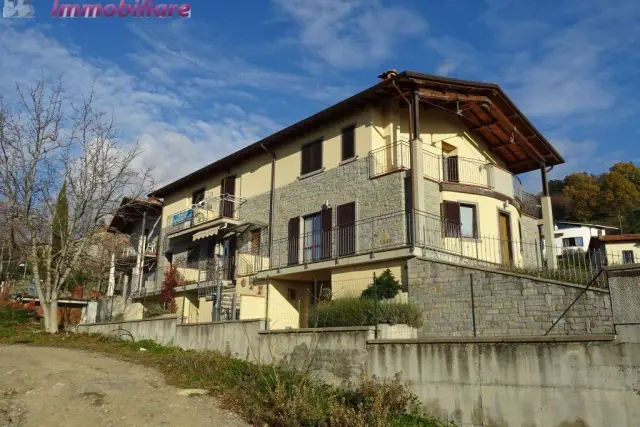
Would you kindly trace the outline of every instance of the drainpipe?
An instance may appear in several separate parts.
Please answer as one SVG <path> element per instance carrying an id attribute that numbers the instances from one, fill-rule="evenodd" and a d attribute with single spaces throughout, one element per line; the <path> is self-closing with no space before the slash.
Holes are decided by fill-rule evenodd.
<path id="1" fill-rule="evenodd" d="M 275 176 L 276 156 L 274 152 L 270 150 L 263 144 L 260 145 L 266 152 L 272 156 L 271 173 L 271 184 L 269 205 L 268 232 L 268 254 L 269 262 L 271 262 L 272 243 L 273 233 L 273 214 L 274 204 L 275 182 Z"/>

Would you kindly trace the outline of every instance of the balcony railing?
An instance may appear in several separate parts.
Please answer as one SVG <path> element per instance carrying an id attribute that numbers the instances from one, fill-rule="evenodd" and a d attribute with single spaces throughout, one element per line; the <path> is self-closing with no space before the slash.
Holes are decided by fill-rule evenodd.
<path id="1" fill-rule="evenodd" d="M 149 256 L 155 256 L 157 253 L 157 241 L 152 241 L 154 242 L 149 242 L 146 246 L 144 253 Z M 130 246 L 123 249 L 122 254 L 123 257 L 136 257 L 138 253 L 137 249 L 132 246 Z"/>
<path id="2" fill-rule="evenodd" d="M 448 182 L 480 186 L 490 188 L 492 187 L 492 171 L 493 165 L 484 161 L 456 156 L 441 156 L 423 150 L 423 160 L 424 176 L 439 182 Z"/>
<path id="3" fill-rule="evenodd" d="M 171 234 L 217 220 L 225 219 L 239 220 L 239 209 L 244 199 L 231 195 L 226 194 L 218 196 L 211 196 L 196 204 L 190 208 L 168 216 L 167 219 L 167 224 L 165 228 L 165 234 Z"/>
<path id="4" fill-rule="evenodd" d="M 540 197 L 533 194 L 527 192 L 523 190 L 522 185 L 520 181 L 517 177 L 514 177 L 513 184 L 514 199 L 520 204 L 521 209 L 523 212 L 536 218 L 541 218 L 542 216 L 541 202 Z"/>
<path id="5" fill-rule="evenodd" d="M 370 151 L 369 156 L 369 169 L 370 177 L 378 176 L 381 175 L 398 170 L 405 170 L 410 168 L 410 146 L 408 142 L 404 141 L 398 141 L 389 145 Z"/>

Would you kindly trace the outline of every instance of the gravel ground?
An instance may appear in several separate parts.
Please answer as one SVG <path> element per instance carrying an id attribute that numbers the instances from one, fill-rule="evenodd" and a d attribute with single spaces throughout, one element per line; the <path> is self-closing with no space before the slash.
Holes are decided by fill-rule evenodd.
<path id="1" fill-rule="evenodd" d="M 220 408 L 210 395 L 183 395 L 191 392 L 166 385 L 160 373 L 150 369 L 87 352 L 63 349 L 21 346 L 0 346 L 0 427 L 20 427 L 117 426 L 140 427 L 144 426 L 181 427 L 248 427 L 247 423 L 228 411 Z"/>

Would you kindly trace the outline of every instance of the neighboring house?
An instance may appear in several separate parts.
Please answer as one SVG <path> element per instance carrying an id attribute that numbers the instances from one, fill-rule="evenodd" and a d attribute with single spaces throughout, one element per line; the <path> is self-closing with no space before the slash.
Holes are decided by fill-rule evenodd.
<path id="1" fill-rule="evenodd" d="M 614 233 L 620 229 L 613 227 L 593 224 L 562 221 L 556 221 L 554 228 L 554 245 L 558 248 L 562 248 L 562 251 L 588 251 L 592 238 L 595 238 L 607 235 L 607 233 Z"/>
<path id="2" fill-rule="evenodd" d="M 406 284 L 405 261 L 414 256 L 435 256 L 446 259 L 473 258 L 491 265 L 504 264 L 522 266 L 541 265 L 538 220 L 553 231 L 548 191 L 543 199 L 523 191 L 517 175 L 539 169 L 546 183 L 546 167 L 563 163 L 562 157 L 525 117 L 498 85 L 438 77 L 410 72 L 386 72 L 378 84 L 159 189 L 152 194 L 163 199 L 161 241 L 155 290 L 145 288 L 146 297 L 160 292 L 163 271 L 171 265 L 179 271 L 182 285 L 176 290 L 184 303 L 179 309 L 187 322 L 226 318 L 268 318 L 270 328 L 306 326 L 311 305 L 329 290 L 333 297 L 358 296 L 371 281 L 372 275 L 388 268 Z M 553 255 L 546 262 L 555 263 Z"/>
<path id="3" fill-rule="evenodd" d="M 162 211 L 162 202 L 153 198 L 133 198 L 127 197 L 122 200 L 120 207 L 109 224 L 108 231 L 118 236 L 126 237 L 126 243 L 118 246 L 118 253 L 112 253 L 107 296 L 112 296 L 116 291 L 116 286 L 125 298 L 129 296 L 143 292 L 147 284 L 155 288 L 156 273 L 160 230 L 160 218 Z"/>
<path id="4" fill-rule="evenodd" d="M 614 235 L 604 236 L 592 239 L 590 247 L 590 251 L 596 251 L 604 255 L 605 259 L 605 265 L 630 264 L 640 262 L 640 234 L 622 234 L 620 235 Z"/>

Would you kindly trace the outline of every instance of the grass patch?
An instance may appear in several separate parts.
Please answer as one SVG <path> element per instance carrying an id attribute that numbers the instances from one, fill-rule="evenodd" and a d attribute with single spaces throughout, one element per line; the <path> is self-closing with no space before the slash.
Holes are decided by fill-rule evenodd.
<path id="1" fill-rule="evenodd" d="M 62 333 L 55 335 L 46 334 L 33 325 L 24 324 L 19 326 L 3 327 L 12 334 L 0 334 L 0 344 L 28 343 L 37 346 L 60 347 L 92 351 L 158 369 L 169 383 L 184 388 L 201 388 L 209 390 L 228 408 L 240 414 L 255 426 L 291 427 L 433 427 L 454 426 L 422 415 L 418 411 L 418 400 L 399 378 L 384 382 L 363 378 L 360 385 L 341 389 L 330 386 L 316 379 L 306 371 L 285 369 L 281 367 L 261 365 L 227 357 L 215 351 L 187 351 L 172 347 L 163 346 L 149 340 L 134 342 L 93 334 Z"/>
<path id="2" fill-rule="evenodd" d="M 317 327 L 373 326 L 377 324 L 405 324 L 418 328 L 422 326 L 423 318 L 419 307 L 411 303 L 401 303 L 389 301 L 378 301 L 376 310 L 376 300 L 361 298 L 342 298 L 320 304 L 317 309 L 317 313 L 311 313 L 310 325 L 315 325 L 317 320 Z"/>

